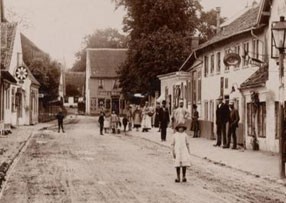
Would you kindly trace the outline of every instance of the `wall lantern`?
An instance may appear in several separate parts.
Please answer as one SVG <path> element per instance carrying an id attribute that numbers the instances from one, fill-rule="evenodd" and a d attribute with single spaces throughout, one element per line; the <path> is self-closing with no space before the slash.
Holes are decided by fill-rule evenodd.
<path id="1" fill-rule="evenodd" d="M 280 17 L 280 21 L 276 21 L 272 23 L 271 31 L 272 35 L 272 47 L 271 54 L 273 58 L 278 58 L 278 54 L 276 51 L 276 54 L 272 52 L 274 51 L 273 48 L 274 47 L 280 51 L 278 52 L 284 52 L 284 51 L 286 48 L 286 23 L 285 18 L 286 17 L 282 16 Z"/>

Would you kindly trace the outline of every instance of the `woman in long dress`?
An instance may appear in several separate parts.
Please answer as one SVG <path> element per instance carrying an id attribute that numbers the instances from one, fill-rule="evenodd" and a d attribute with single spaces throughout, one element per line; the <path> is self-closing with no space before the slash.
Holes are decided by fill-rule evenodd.
<path id="1" fill-rule="evenodd" d="M 152 119 L 151 119 L 154 113 L 153 108 L 148 106 L 150 105 L 147 103 L 149 102 L 145 102 L 145 105 L 142 110 L 142 132 L 148 132 L 152 127 Z"/>

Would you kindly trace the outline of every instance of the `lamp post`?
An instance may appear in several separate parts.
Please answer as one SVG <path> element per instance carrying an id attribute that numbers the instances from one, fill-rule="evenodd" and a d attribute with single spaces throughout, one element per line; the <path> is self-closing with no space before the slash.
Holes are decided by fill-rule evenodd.
<path id="1" fill-rule="evenodd" d="M 280 161 L 279 159 L 280 167 L 280 176 L 281 178 L 285 178 L 285 164 L 286 160 L 285 147 L 284 126 L 284 52 L 286 48 L 286 22 L 284 16 L 280 16 L 280 21 L 274 22 L 273 21 L 271 29 L 272 33 L 272 39 L 275 47 L 278 49 L 279 53 L 279 80 L 280 84 L 279 89 L 279 100 L 280 104 L 279 111 L 279 132 L 278 130 L 279 136 L 279 149 Z"/>

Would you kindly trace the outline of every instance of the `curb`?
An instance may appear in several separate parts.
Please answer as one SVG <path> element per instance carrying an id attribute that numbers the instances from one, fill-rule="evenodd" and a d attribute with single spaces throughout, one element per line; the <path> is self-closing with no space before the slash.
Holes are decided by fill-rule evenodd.
<path id="1" fill-rule="evenodd" d="M 238 168 L 231 166 L 222 162 L 217 161 L 207 158 L 209 157 L 204 157 L 196 155 L 197 154 L 190 153 L 191 156 L 198 158 L 219 166 L 224 167 L 238 171 L 243 173 L 247 175 L 250 175 L 254 177 L 259 178 L 275 183 L 279 184 L 283 186 L 286 186 L 286 180 L 271 177 L 267 176 L 262 176 L 253 172 L 251 172 Z M 140 136 L 140 135 L 138 136 L 127 133 L 130 136 L 137 137 L 144 140 L 154 143 L 159 145 L 170 149 L 172 147 L 170 146 L 162 143 L 145 137 Z"/>

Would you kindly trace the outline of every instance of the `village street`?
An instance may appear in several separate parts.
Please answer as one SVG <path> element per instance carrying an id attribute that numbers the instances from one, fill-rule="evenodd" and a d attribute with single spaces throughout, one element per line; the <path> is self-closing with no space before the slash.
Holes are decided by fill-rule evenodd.
<path id="1" fill-rule="evenodd" d="M 0 203 L 13 202 L 13 203 L 22 202 L 132 202 L 234 202 L 286 202 L 286 187 L 279 184 L 222 166 L 216 165 L 198 157 L 192 156 L 191 166 L 187 172 L 188 183 L 174 183 L 175 173 L 170 152 L 170 148 L 136 136 L 120 134 L 111 134 L 99 135 L 97 119 L 93 117 L 78 117 L 65 126 L 66 133 L 57 133 L 55 126 L 36 132 L 27 143 L 26 147 L 15 162 L 10 171 L 1 193 Z M 159 136 L 159 133 L 153 135 Z"/>

